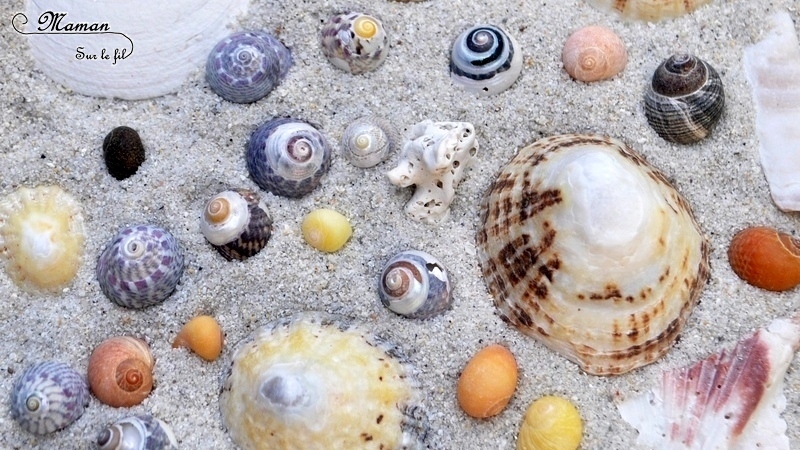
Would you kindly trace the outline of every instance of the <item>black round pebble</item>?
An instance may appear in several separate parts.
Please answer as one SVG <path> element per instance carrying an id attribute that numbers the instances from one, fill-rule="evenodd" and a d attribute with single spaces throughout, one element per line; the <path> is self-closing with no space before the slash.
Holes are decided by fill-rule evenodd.
<path id="1" fill-rule="evenodd" d="M 131 176 L 136 173 L 139 167 L 145 160 L 145 151 L 139 134 L 132 128 L 125 126 L 120 126 L 113 129 L 105 138 L 103 144 L 103 151 L 108 173 L 118 180 L 123 180 Z"/>

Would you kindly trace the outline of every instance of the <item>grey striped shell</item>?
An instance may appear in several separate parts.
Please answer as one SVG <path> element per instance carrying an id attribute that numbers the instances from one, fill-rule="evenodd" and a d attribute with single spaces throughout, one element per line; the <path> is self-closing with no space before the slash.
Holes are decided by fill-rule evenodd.
<path id="1" fill-rule="evenodd" d="M 704 61 L 694 56 L 686 54 L 676 54 L 664 61 L 655 71 L 652 81 L 645 94 L 645 114 L 650 125 L 663 139 L 680 144 L 690 144 L 705 138 L 722 115 L 725 101 L 722 82 L 716 70 Z"/>
<path id="2" fill-rule="evenodd" d="M 491 25 L 478 25 L 466 30 L 459 35 L 454 42 L 451 54 L 450 70 L 453 83 L 469 91 L 485 95 L 492 95 L 503 91 L 510 87 L 520 75 L 522 67 L 522 54 L 516 40 L 498 27 Z"/>
<path id="3" fill-rule="evenodd" d="M 89 393 L 87 384 L 81 375 L 66 364 L 58 362 L 41 362 L 30 367 L 16 380 L 11 391 L 11 417 L 17 421 L 23 429 L 31 433 L 40 434 L 46 434 L 65 428 L 81 416 L 89 402 Z"/>
<path id="4" fill-rule="evenodd" d="M 388 54 L 388 37 L 380 20 L 372 16 L 356 12 L 351 12 L 332 16 L 321 29 L 321 45 L 324 54 L 332 64 L 342 70 L 355 74 L 360 74 L 374 70 L 383 63 Z"/>
<path id="5" fill-rule="evenodd" d="M 206 203 L 200 221 L 201 231 L 210 244 L 224 257 L 228 260 L 244 260 L 256 254 L 265 247 L 271 235 L 272 229 L 272 220 L 261 202 L 257 193 L 246 189 L 236 189 L 222 192 L 214 196 Z"/>
<path id="6" fill-rule="evenodd" d="M 151 415 L 136 415 L 121 419 L 101 431 L 98 435 L 96 442 L 99 450 L 177 450 L 178 444 L 173 432 L 167 424 Z"/>
<path id="7" fill-rule="evenodd" d="M 272 120 L 262 125 L 253 133 L 247 146 L 246 159 L 247 167 L 251 177 L 262 189 L 286 197 L 299 198 L 309 193 L 319 185 L 321 177 L 330 169 L 331 151 L 327 141 L 320 131 L 308 123 L 296 119 L 282 118 Z"/>
<path id="8" fill-rule="evenodd" d="M 349 124 L 343 134 L 341 146 L 343 154 L 348 161 L 355 166 L 363 168 L 373 167 L 387 158 L 390 153 L 399 147 L 400 135 L 397 129 L 385 119 L 374 116 L 366 116 L 358 119 Z"/>
<path id="9" fill-rule="evenodd" d="M 285 77 L 292 64 L 291 52 L 283 44 L 270 34 L 259 31 L 240 31 L 232 34 L 219 42 L 210 53 L 206 63 L 206 78 L 211 88 L 224 99 L 236 103 L 251 103 L 263 98 Z"/>
<path id="10" fill-rule="evenodd" d="M 426 252 L 411 250 L 400 252 L 389 260 L 383 269 L 378 288 L 379 297 L 384 306 L 396 313 L 411 318 L 426 319 L 439 314 L 448 309 L 452 302 L 452 290 L 446 270 L 439 260 Z"/>
<path id="11" fill-rule="evenodd" d="M 165 229 L 152 225 L 135 225 L 121 229 L 99 256 L 96 273 L 101 289 L 108 298 L 118 305 L 131 308 L 142 308 L 163 302 L 175 290 L 183 271 L 183 255 L 175 238 Z"/>

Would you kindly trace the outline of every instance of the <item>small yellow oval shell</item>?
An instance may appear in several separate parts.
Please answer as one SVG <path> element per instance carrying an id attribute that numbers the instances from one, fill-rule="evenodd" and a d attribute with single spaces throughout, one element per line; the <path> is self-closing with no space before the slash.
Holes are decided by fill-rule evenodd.
<path id="1" fill-rule="evenodd" d="M 184 347 L 188 348 L 207 361 L 213 361 L 219 356 L 222 350 L 224 340 L 224 336 L 221 327 L 213 317 L 204 315 L 196 317 L 186 323 L 176 337 L 172 345 L 173 348 L 180 347 Z"/>
<path id="2" fill-rule="evenodd" d="M 322 208 L 312 211 L 305 217 L 302 223 L 302 233 L 307 243 L 316 249 L 326 252 L 334 252 L 342 248 L 352 234 L 352 228 L 346 217 L 336 211 Z"/>
<path id="3" fill-rule="evenodd" d="M 457 390 L 457 398 L 460 406 L 468 415 L 478 418 L 487 418 L 500 413 L 509 402 L 516 388 L 518 372 L 515 357 L 505 346 L 494 344 L 481 350 L 472 357 L 465 367 L 458 381 Z"/>
<path id="4" fill-rule="evenodd" d="M 517 450 L 574 450 L 578 448 L 582 438 L 582 422 L 578 410 L 568 400 L 553 396 L 545 396 L 535 401 L 528 409 L 521 427 L 517 442 Z"/>

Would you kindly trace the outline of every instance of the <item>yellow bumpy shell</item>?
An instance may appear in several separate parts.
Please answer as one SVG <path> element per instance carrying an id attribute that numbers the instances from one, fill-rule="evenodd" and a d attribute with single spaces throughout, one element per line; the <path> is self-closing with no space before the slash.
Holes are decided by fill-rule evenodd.
<path id="1" fill-rule="evenodd" d="M 578 448 L 582 438 L 582 422 L 578 410 L 568 400 L 553 396 L 546 396 L 537 400 L 528 408 L 521 426 L 517 442 L 517 450 L 574 450 Z"/>
<path id="2" fill-rule="evenodd" d="M 330 209 L 316 209 L 309 213 L 304 219 L 301 226 L 303 235 L 307 243 L 316 249 L 326 252 L 335 252 L 344 246 L 352 234 L 352 228 L 347 218 L 338 212 Z"/>
<path id="3" fill-rule="evenodd" d="M 6 271 L 11 279 L 25 291 L 37 291 L 56 292 L 71 282 L 81 265 L 84 240 L 84 228 L 80 205 L 74 198 L 57 186 L 40 186 L 34 189 L 22 188 L 0 200 L 0 256 L 5 262 Z"/>
<path id="4" fill-rule="evenodd" d="M 176 337 L 172 344 L 173 348 L 181 347 L 185 347 L 191 350 L 199 356 L 208 361 L 213 361 L 218 358 L 222 350 L 224 339 L 224 335 L 220 326 L 216 320 L 210 316 L 205 315 L 196 317 L 185 324 Z"/>

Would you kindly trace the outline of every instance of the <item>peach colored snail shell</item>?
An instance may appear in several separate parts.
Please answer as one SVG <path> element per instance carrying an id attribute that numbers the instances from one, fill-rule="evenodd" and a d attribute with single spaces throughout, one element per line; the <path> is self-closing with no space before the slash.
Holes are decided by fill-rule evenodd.
<path id="1" fill-rule="evenodd" d="M 572 78 L 581 81 L 590 82 L 608 79 L 623 71 L 627 63 L 627 53 L 624 43 L 611 29 L 601 26 L 587 26 L 572 33 L 567 40 L 562 51 L 562 60 L 566 70 Z"/>
<path id="2" fill-rule="evenodd" d="M 96 347 L 89 359 L 88 370 L 88 379 L 91 392 L 103 403 L 115 407 L 127 407 L 139 404 L 147 397 L 152 389 L 153 381 L 152 371 L 155 362 L 147 344 L 143 341 L 133 337 L 126 336 L 109 338 Z"/>
<path id="3" fill-rule="evenodd" d="M 732 238 L 728 251 L 729 262 L 734 272 L 747 283 L 760 288 L 773 291 L 782 291 L 791 289 L 800 284 L 800 240 L 786 233 L 767 227 L 750 227 L 739 232 Z"/>

